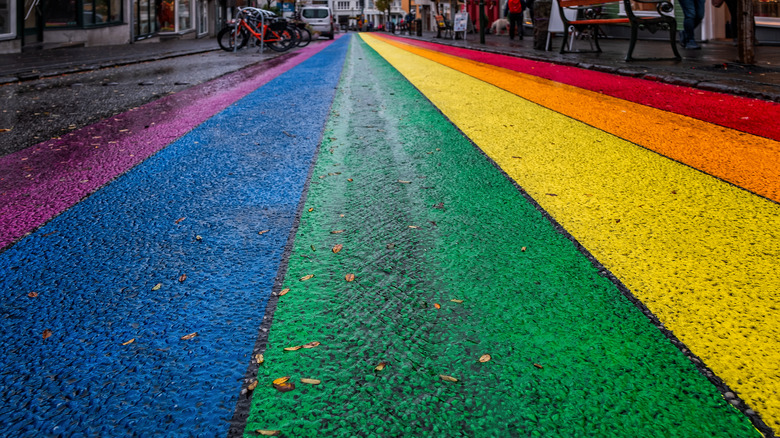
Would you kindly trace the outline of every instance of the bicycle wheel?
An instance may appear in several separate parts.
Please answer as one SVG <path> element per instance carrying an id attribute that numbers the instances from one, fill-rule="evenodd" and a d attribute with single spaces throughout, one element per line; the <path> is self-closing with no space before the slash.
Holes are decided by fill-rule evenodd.
<path id="1" fill-rule="evenodd" d="M 236 41 L 235 34 L 236 30 L 235 27 L 225 27 L 217 35 L 218 44 L 223 50 L 231 52 L 234 50 L 234 41 Z M 244 47 L 248 44 L 249 37 L 248 33 L 244 31 L 240 31 L 237 39 L 238 45 L 238 50 Z"/>
<path id="2" fill-rule="evenodd" d="M 304 47 L 308 45 L 311 41 L 311 34 L 309 30 L 304 27 L 298 27 L 297 29 L 300 35 L 300 39 L 298 43 L 298 47 Z"/>
<path id="3" fill-rule="evenodd" d="M 277 31 L 267 31 L 266 34 L 265 44 L 274 51 L 281 52 L 288 50 L 298 43 L 296 41 L 294 32 L 288 29 Z"/>

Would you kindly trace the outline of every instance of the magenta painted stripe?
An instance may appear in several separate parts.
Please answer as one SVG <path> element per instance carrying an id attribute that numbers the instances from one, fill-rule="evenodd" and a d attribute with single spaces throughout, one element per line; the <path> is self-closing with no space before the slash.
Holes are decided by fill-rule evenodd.
<path id="1" fill-rule="evenodd" d="M 543 78 L 557 82 L 578 87 L 651 107 L 684 115 L 718 125 L 775 140 L 780 141 L 780 125 L 777 121 L 780 116 L 780 107 L 777 103 L 674 85 L 644 79 L 628 77 L 545 62 L 529 60 L 513 56 L 496 54 L 381 34 L 381 36 L 419 47 Z M 727 109 L 751 107 L 751 116 Z"/>
<path id="2" fill-rule="evenodd" d="M 34 230 L 102 186 L 130 169 L 231 104 L 314 55 L 333 42 L 329 41 L 311 45 L 263 63 L 190 88 L 69 133 L 59 138 L 50 140 L 0 158 L 0 250 Z"/>

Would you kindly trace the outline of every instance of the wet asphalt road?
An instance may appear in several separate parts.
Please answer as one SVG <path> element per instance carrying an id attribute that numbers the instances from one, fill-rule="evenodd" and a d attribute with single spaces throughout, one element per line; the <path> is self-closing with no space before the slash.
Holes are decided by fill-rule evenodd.
<path id="1" fill-rule="evenodd" d="M 0 129 L 11 129 L 0 134 L 0 157 L 30 146 L 168 95 L 255 64 L 279 54 L 273 53 L 258 54 L 256 50 L 248 50 L 236 54 L 218 51 L 104 69 L 0 86 Z"/>

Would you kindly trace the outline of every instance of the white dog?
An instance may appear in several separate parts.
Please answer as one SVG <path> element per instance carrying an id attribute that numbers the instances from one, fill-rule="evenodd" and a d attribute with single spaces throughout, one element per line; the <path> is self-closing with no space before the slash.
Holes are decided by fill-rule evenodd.
<path id="1" fill-rule="evenodd" d="M 509 21 L 504 18 L 500 18 L 492 23 L 490 29 L 490 33 L 497 35 L 504 34 L 508 34 L 509 25 Z"/>

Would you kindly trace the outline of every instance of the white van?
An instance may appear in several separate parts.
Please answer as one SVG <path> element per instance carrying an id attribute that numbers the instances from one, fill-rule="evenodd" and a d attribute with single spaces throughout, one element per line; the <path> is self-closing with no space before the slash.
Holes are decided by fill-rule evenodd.
<path id="1" fill-rule="evenodd" d="M 303 6 L 301 9 L 301 18 L 310 26 L 312 33 L 319 32 L 321 36 L 326 36 L 330 39 L 334 39 L 335 29 L 333 20 L 333 16 L 330 10 L 327 6 Z"/>

